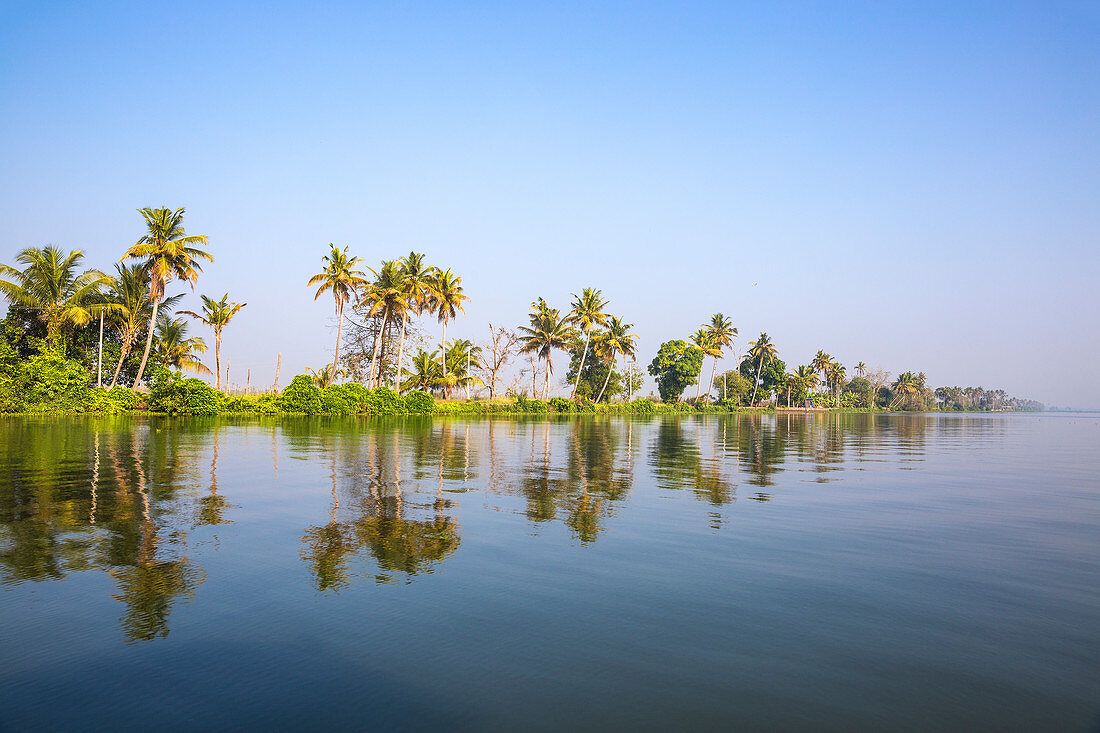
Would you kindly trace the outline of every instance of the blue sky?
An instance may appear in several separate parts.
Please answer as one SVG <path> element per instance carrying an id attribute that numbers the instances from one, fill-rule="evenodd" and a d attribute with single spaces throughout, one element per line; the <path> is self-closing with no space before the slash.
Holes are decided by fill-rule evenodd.
<path id="1" fill-rule="evenodd" d="M 270 381 L 280 351 L 284 376 L 332 358 L 332 304 L 304 287 L 330 242 L 345 244 L 372 264 L 416 249 L 462 276 L 471 304 L 447 335 L 484 338 L 488 322 L 519 326 L 536 296 L 565 309 L 571 292 L 598 286 L 641 335 L 639 362 L 647 363 L 662 340 L 686 337 L 716 310 L 731 315 L 741 334 L 735 350 L 767 330 L 791 367 L 823 348 L 851 367 L 859 359 L 891 371 L 924 370 L 933 383 L 994 386 L 1051 403 L 1100 408 L 1097 284 L 1100 270 L 1100 3 L 795 3 L 787 4 L 677 3 L 97 4 L 17 2 L 0 5 L 0 262 L 29 245 L 79 247 L 103 270 L 142 233 L 138 206 L 187 206 L 189 231 L 208 234 L 214 256 L 197 289 L 249 303 L 225 334 L 224 354 L 256 383 Z"/>

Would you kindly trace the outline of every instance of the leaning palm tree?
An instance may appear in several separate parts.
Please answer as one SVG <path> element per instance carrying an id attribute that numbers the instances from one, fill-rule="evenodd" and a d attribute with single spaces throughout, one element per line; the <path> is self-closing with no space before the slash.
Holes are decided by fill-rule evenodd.
<path id="1" fill-rule="evenodd" d="M 111 277 L 93 269 L 78 273 L 84 254 L 78 249 L 66 253 L 54 245 L 48 245 L 42 248 L 27 247 L 16 255 L 16 261 L 25 267 L 21 270 L 9 265 L 0 265 L 0 292 L 11 304 L 34 312 L 46 326 L 48 347 L 53 348 L 57 338 L 65 328 L 86 325 L 97 311 L 97 297 L 102 289 L 111 283 Z"/>
<path id="2" fill-rule="evenodd" d="M 120 355 L 109 386 L 114 387 L 117 383 L 124 363 L 131 353 L 133 345 L 140 331 L 145 328 L 152 314 L 152 301 L 150 297 L 150 283 L 151 277 L 147 269 L 141 265 L 115 264 L 117 275 L 113 278 L 107 297 L 116 306 L 111 315 L 114 326 L 119 334 L 121 341 Z M 160 312 L 170 312 L 183 294 L 162 297 L 160 304 Z"/>
<path id="3" fill-rule="evenodd" d="M 716 361 L 721 356 L 722 350 L 715 341 L 713 333 L 710 329 L 704 326 L 696 331 L 691 338 L 692 343 L 702 352 L 704 357 L 712 357 Z M 696 402 L 701 394 L 701 388 L 702 380 L 700 380 L 697 387 Z M 712 372 L 712 380 L 709 384 L 713 385 L 713 369 Z"/>
<path id="4" fill-rule="evenodd" d="M 608 362 L 608 371 L 596 401 L 601 402 L 613 369 L 618 356 L 632 357 L 636 354 L 635 343 L 638 338 L 636 334 L 630 333 L 635 324 L 625 324 L 619 316 L 611 316 L 608 321 L 606 330 L 601 334 L 597 352 Z"/>
<path id="5" fill-rule="evenodd" d="M 709 384 L 713 385 L 716 372 L 717 361 L 723 357 L 724 349 L 732 345 L 734 339 L 738 334 L 738 329 L 734 327 L 732 321 L 720 313 L 712 314 L 711 321 L 706 327 L 710 335 L 713 346 L 716 352 L 712 366 L 712 376 Z"/>
<path id="6" fill-rule="evenodd" d="M 546 362 L 543 399 L 547 399 L 549 388 L 549 376 L 553 371 L 551 354 L 554 349 L 564 350 L 569 347 L 576 335 L 567 317 L 562 317 L 558 309 L 551 308 L 540 298 L 532 304 L 529 317 L 530 325 L 526 327 L 519 327 L 520 334 L 521 353 L 533 353 Z"/>
<path id="7" fill-rule="evenodd" d="M 120 260 L 129 258 L 143 261 L 144 265 L 150 276 L 150 299 L 152 307 L 145 350 L 134 382 L 135 386 L 141 382 L 152 346 L 158 308 L 163 297 L 166 284 L 173 279 L 189 283 L 192 287 L 202 269 L 199 260 L 213 261 L 213 256 L 196 245 L 206 245 L 209 239 L 204 235 L 187 235 L 183 226 L 184 207 L 179 208 L 174 211 L 164 207 L 154 209 L 147 207 L 138 210 L 145 220 L 147 231 L 134 245 L 130 247 Z"/>
<path id="8" fill-rule="evenodd" d="M 400 260 L 407 307 L 403 312 L 394 388 L 398 389 L 403 371 L 403 361 L 408 319 L 411 312 L 419 317 L 433 303 L 436 267 L 427 265 L 424 254 L 412 252 Z"/>
<path id="9" fill-rule="evenodd" d="M 216 366 L 215 375 L 216 389 L 220 391 L 221 376 L 220 361 L 220 348 L 222 340 L 222 330 L 235 315 L 244 307 L 247 303 L 232 303 L 227 300 L 229 294 L 225 293 L 220 301 L 215 301 L 205 295 L 200 296 L 203 302 L 203 310 L 201 314 L 191 311 L 181 311 L 181 313 L 191 316 L 208 326 L 213 330 L 215 338 L 215 356 Z"/>
<path id="10" fill-rule="evenodd" d="M 210 370 L 197 359 L 195 355 L 205 353 L 208 349 L 202 337 L 187 337 L 188 326 L 187 321 L 181 318 L 172 318 L 166 313 L 161 313 L 155 331 L 156 353 L 164 365 L 180 370 L 187 370 L 210 375 Z"/>
<path id="11" fill-rule="evenodd" d="M 315 295 L 315 301 L 326 292 L 331 292 L 334 298 L 338 327 L 334 357 L 332 365 L 335 372 L 339 362 L 344 307 L 348 300 L 356 296 L 360 288 L 366 284 L 365 273 L 355 267 L 363 260 L 358 257 L 348 255 L 346 245 L 342 251 L 330 242 L 330 253 L 322 258 L 323 270 L 309 279 L 307 286 L 319 285 Z"/>
<path id="12" fill-rule="evenodd" d="M 433 279 L 431 304 L 435 311 L 438 322 L 442 325 L 441 346 L 443 378 L 447 376 L 446 339 L 446 324 L 457 317 L 458 312 L 464 312 L 463 303 L 470 299 L 464 294 L 461 282 L 461 277 L 455 275 L 448 269 L 446 270 L 437 270 Z"/>
<path id="13" fill-rule="evenodd" d="M 608 304 L 608 300 L 604 299 L 600 290 L 591 288 L 585 288 L 580 295 L 573 294 L 574 299 L 568 317 L 570 325 L 581 331 L 585 336 L 585 342 L 582 355 L 574 382 L 571 397 L 575 397 L 584 366 L 593 329 L 606 325 L 607 317 L 605 310 Z"/>
<path id="14" fill-rule="evenodd" d="M 754 376 L 754 389 L 751 404 L 755 405 L 755 400 L 757 392 L 760 374 L 765 363 L 769 363 L 776 358 L 777 350 L 774 344 L 766 333 L 763 331 L 755 342 L 750 343 L 749 356 L 756 362 L 757 366 Z"/>
<path id="15" fill-rule="evenodd" d="M 375 338 L 371 366 L 371 387 L 377 387 L 381 383 L 382 377 L 379 361 L 387 328 L 391 320 L 399 315 L 403 318 L 409 307 L 403 269 L 397 259 L 382 262 L 379 270 L 370 269 L 375 276 L 375 280 L 366 284 L 359 303 L 366 307 L 366 316 L 378 318 L 378 330 Z"/>

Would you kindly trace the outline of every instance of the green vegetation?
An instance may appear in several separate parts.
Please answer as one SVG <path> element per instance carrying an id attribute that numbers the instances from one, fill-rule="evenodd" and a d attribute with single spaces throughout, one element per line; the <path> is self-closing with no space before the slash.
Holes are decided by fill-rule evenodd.
<path id="1" fill-rule="evenodd" d="M 531 304 L 527 324 L 512 330 L 490 324 L 490 339 L 482 345 L 464 338 L 447 339 L 447 326 L 465 312 L 468 296 L 457 273 L 430 264 L 416 251 L 373 267 L 332 243 L 322 261 L 322 271 L 307 279 L 316 299 L 331 293 L 338 323 L 332 363 L 296 376 L 284 390 L 260 394 L 228 395 L 228 363 L 223 376 L 222 345 L 225 328 L 246 304 L 201 294 L 201 311 L 174 311 L 182 295 L 165 292 L 173 281 L 195 286 L 204 262 L 213 262 L 206 236 L 185 233 L 183 208 L 139 208 L 145 231 L 124 253 L 113 275 L 82 267 L 84 254 L 51 246 L 20 250 L 13 265 L 0 265 L 0 293 L 9 305 L 0 326 L 0 412 L 123 412 L 139 410 L 172 414 L 437 415 L 719 412 L 746 409 L 946 410 L 1038 410 L 1043 405 L 979 387 L 930 387 L 923 372 L 906 371 L 895 377 L 860 360 L 850 380 L 844 365 L 820 349 L 809 363 L 788 369 L 770 335 L 761 332 L 735 370 L 718 373 L 718 365 L 739 334 L 731 319 L 717 312 L 688 338 L 663 342 L 648 366 L 661 398 L 634 399 L 644 384 L 633 325 L 609 311 L 610 302 L 597 287 L 582 288 L 565 314 L 540 297 Z M 208 348 L 202 337 L 190 335 L 187 316 L 210 329 L 214 337 L 214 372 L 201 361 Z M 569 397 L 551 394 L 555 350 L 569 355 L 568 368 L 559 386 L 568 388 Z M 419 318 L 432 317 L 442 328 L 438 347 L 420 330 Z M 529 367 L 508 373 L 513 358 L 526 356 Z M 710 380 L 703 382 L 701 372 L 706 359 L 711 359 Z M 212 385 L 180 372 L 213 375 Z M 147 341 L 138 357 L 133 346 L 143 332 Z M 104 364 L 112 374 L 104 389 Z M 697 386 L 693 397 L 683 398 L 691 385 Z M 466 399 L 453 400 L 458 389 Z"/>

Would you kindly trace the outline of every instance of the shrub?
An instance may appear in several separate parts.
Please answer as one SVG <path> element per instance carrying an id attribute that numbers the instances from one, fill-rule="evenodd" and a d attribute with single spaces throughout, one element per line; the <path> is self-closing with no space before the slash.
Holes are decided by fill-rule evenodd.
<path id="1" fill-rule="evenodd" d="M 171 414 L 188 414 L 204 416 L 218 415 L 223 396 L 205 382 L 197 378 L 183 378 L 180 372 L 171 372 L 164 367 L 154 373 L 149 401 L 149 409 L 155 412 L 163 412 Z"/>
<path id="2" fill-rule="evenodd" d="M 36 355 L 26 362 L 22 372 L 25 377 L 22 381 L 27 409 L 49 411 L 79 411 L 87 397 L 89 389 L 87 372 L 79 362 L 66 359 L 59 352 L 46 350 Z"/>
<path id="3" fill-rule="evenodd" d="M 116 405 L 119 409 L 118 411 L 129 411 L 133 410 L 140 400 L 140 395 L 136 392 L 128 388 L 121 385 L 116 385 L 107 392 L 110 401 Z"/>
<path id="4" fill-rule="evenodd" d="M 406 409 L 409 414 L 432 414 L 435 410 L 435 402 L 433 397 L 428 393 L 421 391 L 413 391 L 404 396 L 404 400 Z"/>
<path id="5" fill-rule="evenodd" d="M 640 414 L 652 414 L 657 411 L 656 404 L 652 401 L 647 399 L 639 398 L 628 404 L 627 406 L 630 412 Z"/>
<path id="6" fill-rule="evenodd" d="M 103 388 L 93 388 L 89 389 L 82 401 L 80 408 L 81 412 L 90 413 L 116 414 L 131 411 L 137 400 L 137 395 L 127 388 L 118 385 L 110 390 Z"/>
<path id="7" fill-rule="evenodd" d="M 341 400 L 347 405 L 349 412 L 354 413 L 362 412 L 371 394 L 371 390 L 359 383 L 346 383 L 344 384 L 327 386 L 324 391 L 332 396 Z"/>
<path id="8" fill-rule="evenodd" d="M 344 398 L 345 391 L 333 386 L 329 386 L 321 389 L 321 412 L 334 415 L 346 415 L 352 413 L 353 409 Z"/>
<path id="9" fill-rule="evenodd" d="M 310 414 L 319 414 L 323 408 L 323 403 L 321 391 L 318 387 L 314 385 L 308 375 L 297 375 L 284 390 L 279 401 L 282 410 L 286 412 Z"/>
<path id="10" fill-rule="evenodd" d="M 403 398 L 395 391 L 387 387 L 379 387 L 371 392 L 365 403 L 365 411 L 374 416 L 389 416 L 405 414 L 406 410 Z"/>
<path id="11" fill-rule="evenodd" d="M 550 410 L 560 413 L 566 413 L 573 412 L 576 406 L 574 402 L 568 399 L 561 397 L 554 397 L 549 400 L 549 406 Z"/>

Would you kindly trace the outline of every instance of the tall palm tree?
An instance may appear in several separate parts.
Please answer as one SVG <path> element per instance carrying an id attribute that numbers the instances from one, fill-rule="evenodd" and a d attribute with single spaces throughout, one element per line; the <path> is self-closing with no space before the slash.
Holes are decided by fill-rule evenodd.
<path id="1" fill-rule="evenodd" d="M 692 343 L 702 352 L 704 357 L 713 357 L 716 363 L 717 358 L 721 355 L 721 349 L 714 341 L 712 332 L 705 326 L 696 331 L 691 338 Z M 701 394 L 701 388 L 702 380 L 699 380 L 697 388 L 696 401 L 698 400 Z"/>
<path id="2" fill-rule="evenodd" d="M 751 404 L 755 405 L 755 400 L 757 392 L 760 374 L 765 363 L 772 361 L 777 356 L 777 349 L 766 332 L 762 332 L 756 341 L 751 343 L 749 353 L 750 357 L 757 362 L 757 368 L 754 375 L 754 389 Z"/>
<path id="3" fill-rule="evenodd" d="M 400 260 L 406 299 L 408 307 L 403 311 L 398 357 L 398 362 L 395 378 L 394 388 L 398 390 L 403 370 L 403 360 L 408 320 L 410 312 L 419 317 L 433 303 L 436 267 L 427 265 L 424 254 L 412 252 Z"/>
<path id="4" fill-rule="evenodd" d="M 855 370 L 858 376 L 862 377 L 866 374 L 867 368 L 865 362 L 859 361 L 855 367 Z"/>
<path id="5" fill-rule="evenodd" d="M 455 275 L 448 269 L 436 271 L 432 288 L 432 306 L 436 313 L 438 322 L 442 324 L 441 346 L 443 377 L 447 377 L 446 338 L 446 331 L 447 323 L 457 317 L 458 312 L 464 312 L 463 303 L 470 299 L 464 294 L 461 282 L 461 277 Z"/>
<path id="6" fill-rule="evenodd" d="M 180 312 L 195 318 L 213 330 L 215 338 L 215 352 L 216 368 L 215 372 L 216 390 L 221 391 L 220 347 L 222 340 L 222 330 L 235 315 L 244 307 L 247 303 L 232 303 L 227 300 L 229 294 L 225 293 L 220 301 L 215 301 L 205 295 L 200 296 L 203 302 L 203 309 L 202 314 L 186 310 Z"/>
<path id="7" fill-rule="evenodd" d="M 581 331 L 585 336 L 585 343 L 577 373 L 573 386 L 571 397 L 575 397 L 584 366 L 591 337 L 592 330 L 606 325 L 607 317 L 605 310 L 608 304 L 608 300 L 603 298 L 601 290 L 590 288 L 585 288 L 580 295 L 573 294 L 574 299 L 568 317 L 570 325 Z"/>
<path id="8" fill-rule="evenodd" d="M 738 329 L 734 327 L 732 321 L 720 313 L 712 314 L 710 323 L 706 327 L 710 334 L 713 345 L 717 353 L 714 357 L 712 368 L 712 376 L 709 384 L 713 387 L 716 371 L 717 361 L 723 357 L 724 349 L 732 345 L 734 339 L 738 334 Z"/>
<path id="9" fill-rule="evenodd" d="M 830 362 L 826 369 L 827 375 L 829 382 L 833 388 L 834 396 L 834 404 L 839 408 L 839 386 L 843 383 L 845 376 L 845 367 L 835 360 Z"/>
<path id="10" fill-rule="evenodd" d="M 92 319 L 97 304 L 96 298 L 102 289 L 111 283 L 111 278 L 97 270 L 91 269 L 77 274 L 83 259 L 83 252 L 78 249 L 66 253 L 54 245 L 48 245 L 42 248 L 27 247 L 16 254 L 16 261 L 25 267 L 21 270 L 9 265 L 0 265 L 0 293 L 12 304 L 35 312 L 38 318 L 45 323 L 47 331 L 47 344 L 51 349 L 64 328 L 85 325 Z"/>
<path id="11" fill-rule="evenodd" d="M 209 239 L 204 235 L 187 235 L 183 226 L 184 207 L 179 208 L 174 211 L 164 207 L 154 209 L 147 207 L 138 210 L 145 220 L 147 231 L 124 255 L 120 260 L 129 258 L 143 261 L 150 276 L 150 299 L 152 307 L 145 350 L 135 381 L 135 386 L 141 382 L 152 345 L 158 308 L 163 297 L 166 284 L 173 279 L 189 283 L 192 287 L 202 269 L 199 260 L 213 261 L 213 257 L 197 245 L 207 245 Z"/>
<path id="12" fill-rule="evenodd" d="M 823 376 L 826 374 L 829 364 L 832 363 L 832 357 L 822 350 L 819 350 L 811 362 L 812 368 Z"/>
<path id="13" fill-rule="evenodd" d="M 387 327 L 392 319 L 400 314 L 403 318 L 409 307 L 402 266 L 398 260 L 391 260 L 382 262 L 380 269 L 376 271 L 370 268 L 375 277 L 374 281 L 366 284 L 359 303 L 367 307 L 367 317 L 379 317 L 379 327 L 375 341 L 371 364 L 371 387 L 378 387 L 383 377 L 379 362 Z"/>
<path id="14" fill-rule="evenodd" d="M 202 337 L 187 337 L 188 326 L 187 321 L 181 318 L 172 318 L 166 313 L 161 313 L 158 319 L 155 335 L 156 341 L 156 352 L 166 366 L 210 375 L 210 370 L 197 359 L 194 355 L 205 353 L 208 349 Z"/>
<path id="15" fill-rule="evenodd" d="M 530 325 L 519 327 L 521 348 L 521 353 L 533 353 L 546 362 L 543 399 L 548 397 L 549 377 L 553 370 L 551 354 L 554 349 L 565 350 L 576 336 L 568 317 L 562 317 L 558 309 L 551 308 L 540 298 L 532 304 L 529 317 Z"/>
<path id="16" fill-rule="evenodd" d="M 142 265 L 115 264 L 116 275 L 113 279 L 107 296 L 116 307 L 112 314 L 112 320 L 120 335 L 121 343 L 120 355 L 109 386 L 114 387 L 117 383 L 124 362 L 130 356 L 134 341 L 152 315 L 152 301 L 150 295 L 150 285 L 151 277 L 148 270 Z M 183 295 L 178 294 L 164 297 L 160 300 L 160 312 L 169 312 Z"/>
<path id="17" fill-rule="evenodd" d="M 359 289 L 366 284 L 365 273 L 356 267 L 363 261 L 359 257 L 349 256 L 346 245 L 342 251 L 330 242 L 330 253 L 322 258 L 323 270 L 309 279 L 307 286 L 319 285 L 315 295 L 315 301 L 326 292 L 331 292 L 334 298 L 338 327 L 333 364 L 333 370 L 336 370 L 339 362 L 344 308 L 347 301 L 357 296 Z"/>
<path id="18" fill-rule="evenodd" d="M 596 401 L 601 402 L 608 383 L 618 355 L 632 357 L 636 354 L 635 343 L 639 336 L 630 332 L 634 325 L 625 323 L 617 316 L 613 316 L 608 319 L 606 331 L 601 334 L 597 352 L 602 354 L 608 362 L 608 371 Z"/>

